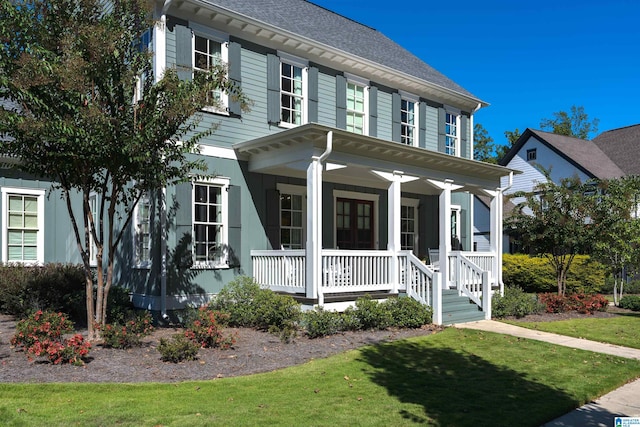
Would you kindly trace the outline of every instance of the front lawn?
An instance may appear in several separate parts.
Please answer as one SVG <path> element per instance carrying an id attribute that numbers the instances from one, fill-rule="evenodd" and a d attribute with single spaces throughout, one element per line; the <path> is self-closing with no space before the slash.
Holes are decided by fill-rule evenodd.
<path id="1" fill-rule="evenodd" d="M 508 321 L 507 323 L 532 329 L 601 342 L 633 348 L 640 349 L 640 313 L 626 313 L 615 317 L 607 318 L 587 318 L 573 319 L 549 322 L 530 322 Z"/>
<path id="2" fill-rule="evenodd" d="M 491 333 L 461 329 L 449 328 L 441 333 L 368 347 L 286 369 L 263 374 L 209 381 L 168 384 L 0 384 L 0 419 L 7 426 L 45 425 L 50 426 L 193 426 L 230 425 L 399 426 L 419 423 L 439 426 L 522 425 L 538 426 L 620 386 L 640 375 L 640 362 Z"/>

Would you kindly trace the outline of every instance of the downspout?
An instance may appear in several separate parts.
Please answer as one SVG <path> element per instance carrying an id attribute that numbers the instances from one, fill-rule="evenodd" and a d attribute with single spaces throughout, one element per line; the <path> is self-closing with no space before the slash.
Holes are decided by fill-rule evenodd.
<path id="1" fill-rule="evenodd" d="M 324 151 L 318 159 L 321 165 L 325 160 L 331 154 L 332 150 L 332 139 L 333 133 L 334 132 L 330 131 L 327 134 L 327 143 L 325 151 Z"/>

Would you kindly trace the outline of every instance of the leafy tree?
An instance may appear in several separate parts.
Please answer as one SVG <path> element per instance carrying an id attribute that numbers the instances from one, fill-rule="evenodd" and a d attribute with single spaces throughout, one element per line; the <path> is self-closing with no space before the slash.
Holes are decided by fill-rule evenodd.
<path id="1" fill-rule="evenodd" d="M 522 133 L 520 132 L 518 128 L 517 128 L 513 131 L 505 131 L 504 133 L 506 138 L 508 142 L 507 148 L 505 151 L 505 155 L 508 150 L 508 149 L 515 144 L 520 137 Z"/>
<path id="2" fill-rule="evenodd" d="M 587 113 L 585 113 L 583 106 L 574 106 L 571 107 L 570 112 L 563 111 L 555 112 L 552 119 L 542 119 L 539 126 L 544 130 L 561 135 L 570 136 L 582 139 L 589 139 L 591 134 L 597 133 L 598 127 L 599 119 L 595 118 L 590 121 Z"/>
<path id="3" fill-rule="evenodd" d="M 640 262 L 640 218 L 638 218 L 638 203 L 640 199 L 640 177 L 634 176 L 627 176 L 622 178 L 609 180 L 601 182 L 598 187 L 597 202 L 594 206 L 593 220 L 598 230 L 593 250 L 593 254 L 604 264 L 608 266 L 609 272 L 614 278 L 614 302 L 617 304 L 623 293 L 623 283 L 624 270 L 629 268 L 637 270 Z"/>
<path id="4" fill-rule="evenodd" d="M 566 276 L 576 254 L 588 253 L 594 241 L 595 233 L 591 218 L 593 197 L 593 186 L 584 184 L 577 177 L 562 179 L 558 185 L 547 177 L 547 182 L 538 184 L 530 193 L 518 192 L 513 195 L 514 198 L 524 198 L 517 204 L 513 214 L 504 221 L 523 246 L 532 252 L 547 258 L 555 271 L 559 296 L 566 293 Z"/>
<path id="5" fill-rule="evenodd" d="M 240 90 L 227 79 L 224 65 L 216 66 L 188 81 L 179 80 L 175 69 L 166 70 L 162 76 L 153 76 L 151 64 L 152 55 L 140 42 L 154 24 L 150 18 L 152 5 L 145 0 L 112 0 L 106 9 L 102 0 L 0 0 L 0 98 L 10 99 L 17 109 L 0 108 L 0 133 L 11 137 L 0 139 L 0 154 L 18 159 L 17 168 L 30 174 L 52 180 L 65 201 L 85 272 L 89 338 L 97 338 L 94 322 L 105 325 L 109 291 L 113 282 L 115 254 L 129 225 L 136 204 L 144 194 L 185 179 L 191 171 L 204 171 L 203 162 L 190 160 L 188 154 L 197 152 L 198 142 L 216 129 L 197 129 L 200 109 L 212 104 L 211 93 L 215 88 L 225 90 L 246 108 L 247 102 Z M 95 246 L 99 268 L 97 272 L 97 289 L 95 302 L 89 256 L 92 240 Z M 100 204 L 95 218 L 88 203 L 91 192 L 99 195 Z M 72 204 L 77 194 L 82 199 L 82 209 L 79 213 Z"/>
<path id="6" fill-rule="evenodd" d="M 497 164 L 497 158 L 494 156 L 495 146 L 493 138 L 489 136 L 488 131 L 479 123 L 474 123 L 474 159 L 480 161 Z"/>

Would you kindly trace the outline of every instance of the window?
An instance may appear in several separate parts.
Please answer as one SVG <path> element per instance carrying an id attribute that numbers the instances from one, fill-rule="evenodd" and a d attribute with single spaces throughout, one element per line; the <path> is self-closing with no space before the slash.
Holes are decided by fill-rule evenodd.
<path id="1" fill-rule="evenodd" d="M 2 205 L 3 209 L 2 222 L 2 240 L 3 244 L 2 257 L 2 262 L 31 264 L 44 263 L 44 190 L 16 189 L 2 188 Z"/>
<path id="2" fill-rule="evenodd" d="M 445 153 L 455 156 L 459 156 L 459 137 L 458 124 L 459 116 L 446 111 L 445 128 Z"/>
<path id="3" fill-rule="evenodd" d="M 535 161 L 537 158 L 537 151 L 534 147 L 534 149 L 529 149 L 526 151 L 527 161 Z"/>
<path id="4" fill-rule="evenodd" d="M 408 145 L 417 145 L 418 127 L 417 129 L 418 121 L 418 97 L 408 94 L 403 94 L 401 91 L 402 97 L 400 104 L 401 136 L 401 142 Z"/>
<path id="5" fill-rule="evenodd" d="M 148 71 L 143 71 L 139 76 L 136 82 L 136 86 L 134 94 L 134 103 L 140 101 L 143 97 L 144 87 L 150 75 Z M 147 29 L 141 36 L 138 42 L 137 49 L 141 52 L 147 52 L 152 51 L 152 29 Z"/>
<path id="6" fill-rule="evenodd" d="M 194 78 L 197 78 L 199 71 L 201 75 L 215 67 L 228 62 L 228 45 L 226 42 L 209 37 L 200 35 L 194 33 L 193 38 L 193 56 Z M 216 89 L 211 92 L 210 98 L 212 106 L 205 108 L 205 111 L 216 112 L 225 112 L 228 105 L 228 96 L 222 89 Z"/>
<path id="7" fill-rule="evenodd" d="M 95 241 L 93 237 L 93 233 L 90 234 L 89 259 L 90 266 L 97 266 L 97 249 Z M 91 212 L 94 222 L 98 221 L 97 217 L 98 215 L 98 208 L 97 193 L 91 193 L 89 197 L 89 208 Z"/>
<path id="8" fill-rule="evenodd" d="M 306 188 L 287 184 L 278 184 L 278 190 L 280 194 L 280 244 L 283 249 L 303 249 L 305 246 L 305 237 L 304 232 L 306 219 L 305 198 Z"/>
<path id="9" fill-rule="evenodd" d="M 461 250 L 460 229 L 460 213 L 461 209 L 460 206 L 454 205 L 451 208 L 451 242 L 452 250 Z"/>
<path id="10" fill-rule="evenodd" d="M 368 107 L 368 83 L 361 79 L 351 76 L 347 76 L 346 101 L 346 130 L 354 133 L 368 135 L 368 125 L 367 121 Z"/>
<path id="11" fill-rule="evenodd" d="M 281 101 L 281 118 L 280 125 L 287 127 L 292 127 L 306 123 L 307 107 L 306 103 L 307 93 L 307 78 L 308 64 L 304 61 L 286 54 L 279 52 L 281 60 L 281 77 L 280 81 Z"/>
<path id="12" fill-rule="evenodd" d="M 228 194 L 229 180 L 225 178 L 217 178 L 207 182 L 196 182 L 193 186 L 193 246 L 194 266 L 214 268 L 227 266 L 228 242 L 228 231 L 227 227 L 228 219 Z"/>
<path id="13" fill-rule="evenodd" d="M 133 225 L 134 225 L 134 243 L 135 265 L 143 267 L 149 265 L 151 261 L 151 201 L 148 193 L 145 193 L 140 199 L 135 209 Z"/>
<path id="14" fill-rule="evenodd" d="M 403 199 L 401 207 L 401 250 L 412 250 L 415 254 L 417 251 L 418 227 L 418 200 L 412 199 Z"/>

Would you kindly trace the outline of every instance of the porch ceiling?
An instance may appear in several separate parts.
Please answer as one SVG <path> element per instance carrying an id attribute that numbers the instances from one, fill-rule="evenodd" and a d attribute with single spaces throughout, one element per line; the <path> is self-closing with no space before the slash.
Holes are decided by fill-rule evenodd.
<path id="1" fill-rule="evenodd" d="M 462 187 L 460 191 L 478 192 L 482 189 L 494 189 L 500 186 L 500 178 L 516 171 L 500 166 L 452 156 L 446 154 L 371 137 L 312 123 L 249 141 L 234 144 L 233 148 L 239 153 L 249 158 L 249 170 L 254 172 L 302 178 L 306 178 L 306 170 L 313 156 L 320 156 L 326 149 L 328 132 L 333 131 L 333 148 L 325 163 L 324 181 L 346 183 L 376 188 L 386 188 L 389 183 L 371 171 L 391 172 L 400 171 L 406 176 L 419 178 L 403 184 L 403 191 L 424 194 L 439 194 L 438 190 L 426 184 L 425 180 L 430 179 L 441 181 L 447 179 Z"/>

